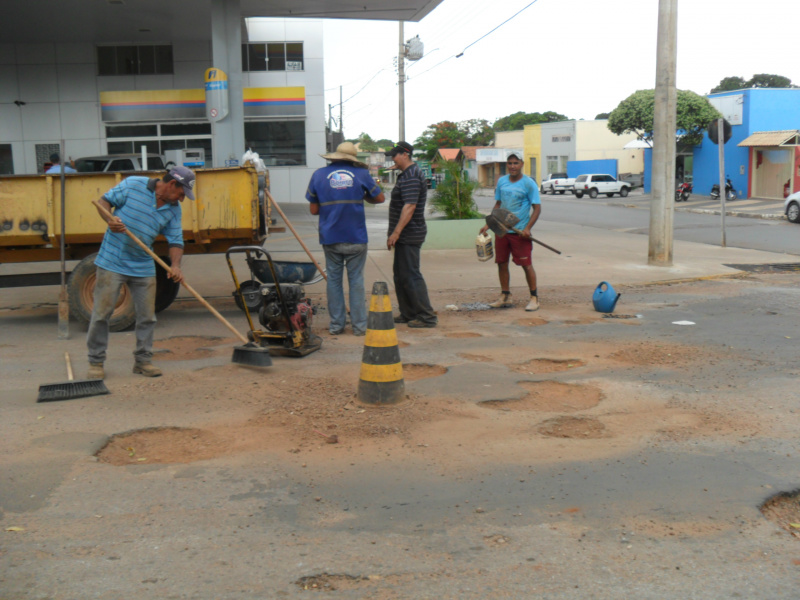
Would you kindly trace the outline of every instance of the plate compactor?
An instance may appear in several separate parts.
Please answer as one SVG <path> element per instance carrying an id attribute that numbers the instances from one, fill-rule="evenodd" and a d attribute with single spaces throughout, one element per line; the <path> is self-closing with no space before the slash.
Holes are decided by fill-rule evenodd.
<path id="1" fill-rule="evenodd" d="M 316 310 L 305 295 L 302 277 L 291 277 L 292 283 L 282 283 L 286 278 L 281 278 L 282 265 L 272 260 L 270 254 L 261 246 L 235 246 L 226 251 L 226 258 L 236 289 L 233 295 L 237 305 L 245 312 L 250 329 L 248 336 L 250 340 L 262 347 L 268 348 L 271 355 L 303 357 L 319 349 L 323 340 L 312 333 L 312 319 Z M 240 285 L 230 255 L 244 252 L 250 272 L 251 279 Z M 252 313 L 256 313 L 263 330 L 254 328 Z"/>

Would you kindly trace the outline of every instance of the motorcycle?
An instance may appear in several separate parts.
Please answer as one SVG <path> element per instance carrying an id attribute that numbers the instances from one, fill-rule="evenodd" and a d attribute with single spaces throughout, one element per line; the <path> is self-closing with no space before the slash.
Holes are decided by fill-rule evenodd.
<path id="1" fill-rule="evenodd" d="M 693 187 L 691 182 L 683 182 L 677 187 L 675 195 L 675 201 L 678 202 L 683 201 L 687 201 L 692 192 Z"/>
<path id="2" fill-rule="evenodd" d="M 727 177 L 726 184 L 726 200 L 737 200 L 737 195 L 735 190 L 730 179 Z M 711 190 L 710 195 L 712 199 L 719 199 L 720 195 L 720 191 L 719 184 L 714 184 Z"/>

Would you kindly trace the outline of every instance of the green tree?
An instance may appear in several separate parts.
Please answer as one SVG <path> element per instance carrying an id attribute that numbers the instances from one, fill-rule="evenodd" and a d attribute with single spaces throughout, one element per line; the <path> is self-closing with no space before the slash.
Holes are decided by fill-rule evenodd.
<path id="1" fill-rule="evenodd" d="M 374 152 L 378 151 L 378 144 L 366 133 L 362 132 L 358 138 L 357 142 L 359 146 L 360 151 L 365 152 Z"/>
<path id="2" fill-rule="evenodd" d="M 751 88 L 797 88 L 797 86 L 793 85 L 790 79 L 783 76 L 768 74 L 756 74 L 747 82 L 746 87 Z"/>
<path id="3" fill-rule="evenodd" d="M 714 93 L 726 91 L 730 91 L 747 88 L 748 86 L 746 81 L 742 77 L 732 76 L 723 78 L 718 85 L 711 90 L 710 93 Z"/>
<path id="4" fill-rule="evenodd" d="M 477 182 L 468 180 L 459 163 L 447 160 L 441 167 L 444 173 L 444 179 L 437 187 L 430 201 L 431 211 L 443 213 L 447 219 L 456 220 L 478 218 L 482 217 L 473 198 L 473 191 L 477 186 Z"/>
<path id="5" fill-rule="evenodd" d="M 376 141 L 377 146 L 387 151 L 395 146 L 394 142 L 388 139 L 384 138 Z"/>
<path id="6" fill-rule="evenodd" d="M 458 123 L 458 127 L 464 134 L 464 143 L 460 145 L 473 146 L 485 146 L 490 144 L 494 138 L 494 131 L 490 123 L 484 119 L 472 119 Z"/>
<path id="7" fill-rule="evenodd" d="M 624 100 L 610 113 L 607 126 L 614 134 L 635 133 L 639 139 L 648 141 L 652 139 L 654 120 L 654 90 L 639 90 Z M 688 90 L 677 90 L 677 131 L 682 134 L 681 141 L 686 144 L 695 145 L 701 143 L 704 130 L 711 121 L 722 116 L 710 103 L 706 98 Z"/>
<path id="8" fill-rule="evenodd" d="M 609 117 L 610 113 L 600 113 L 595 116 L 595 120 L 607 120 Z"/>
<path id="9" fill-rule="evenodd" d="M 449 121 L 444 121 L 429 126 L 414 143 L 416 148 L 423 151 L 425 160 L 432 160 L 439 148 L 459 148 L 465 144 L 465 134 L 456 123 Z"/>
<path id="10" fill-rule="evenodd" d="M 523 129 L 525 125 L 563 121 L 570 120 L 567 116 L 552 111 L 548 111 L 544 113 L 534 112 L 536 113 L 527 113 L 520 111 L 496 120 L 493 125 L 494 131 L 511 131 Z"/>

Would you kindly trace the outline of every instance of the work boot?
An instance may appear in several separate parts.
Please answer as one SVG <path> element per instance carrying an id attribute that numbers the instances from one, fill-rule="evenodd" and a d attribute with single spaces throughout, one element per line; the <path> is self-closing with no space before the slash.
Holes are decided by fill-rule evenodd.
<path id="1" fill-rule="evenodd" d="M 149 362 L 136 362 L 133 368 L 133 374 L 140 374 L 147 377 L 158 377 L 162 375 L 162 371 Z"/>
<path id="2" fill-rule="evenodd" d="M 528 304 L 525 309 L 527 311 L 537 311 L 539 308 L 539 304 L 538 297 L 534 296 L 532 296 L 529 303 Z"/>
<path id="3" fill-rule="evenodd" d="M 393 317 L 393 322 L 397 324 L 404 324 L 409 322 L 409 319 L 408 319 L 402 315 L 398 315 Z"/>
<path id="4" fill-rule="evenodd" d="M 512 297 L 510 293 L 507 294 L 503 293 L 498 300 L 489 304 L 490 307 L 495 308 L 509 308 L 513 306 Z"/>
<path id="5" fill-rule="evenodd" d="M 96 379 L 103 380 L 105 375 L 104 370 L 104 363 L 90 363 L 87 375 L 87 379 Z"/>

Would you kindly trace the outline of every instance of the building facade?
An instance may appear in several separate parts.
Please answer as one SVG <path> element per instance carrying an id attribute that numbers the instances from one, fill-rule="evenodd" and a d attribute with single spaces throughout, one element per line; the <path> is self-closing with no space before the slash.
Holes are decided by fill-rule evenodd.
<path id="1" fill-rule="evenodd" d="M 213 66 L 212 41 L 167 41 L 159 44 L 97 43 L 0 43 L 0 174 L 40 174 L 51 153 L 58 151 L 60 139 L 65 141 L 65 158 L 146 151 L 161 154 L 172 150 L 203 149 L 206 167 L 236 163 L 242 157 L 229 153 L 214 165 L 216 126 L 206 115 L 205 72 Z M 241 47 L 245 147 L 258 152 L 270 171 L 271 187 L 276 199 L 287 201 L 302 199 L 312 170 L 324 165 L 325 127 L 323 88 L 322 19 L 247 19 L 247 35 Z"/>

